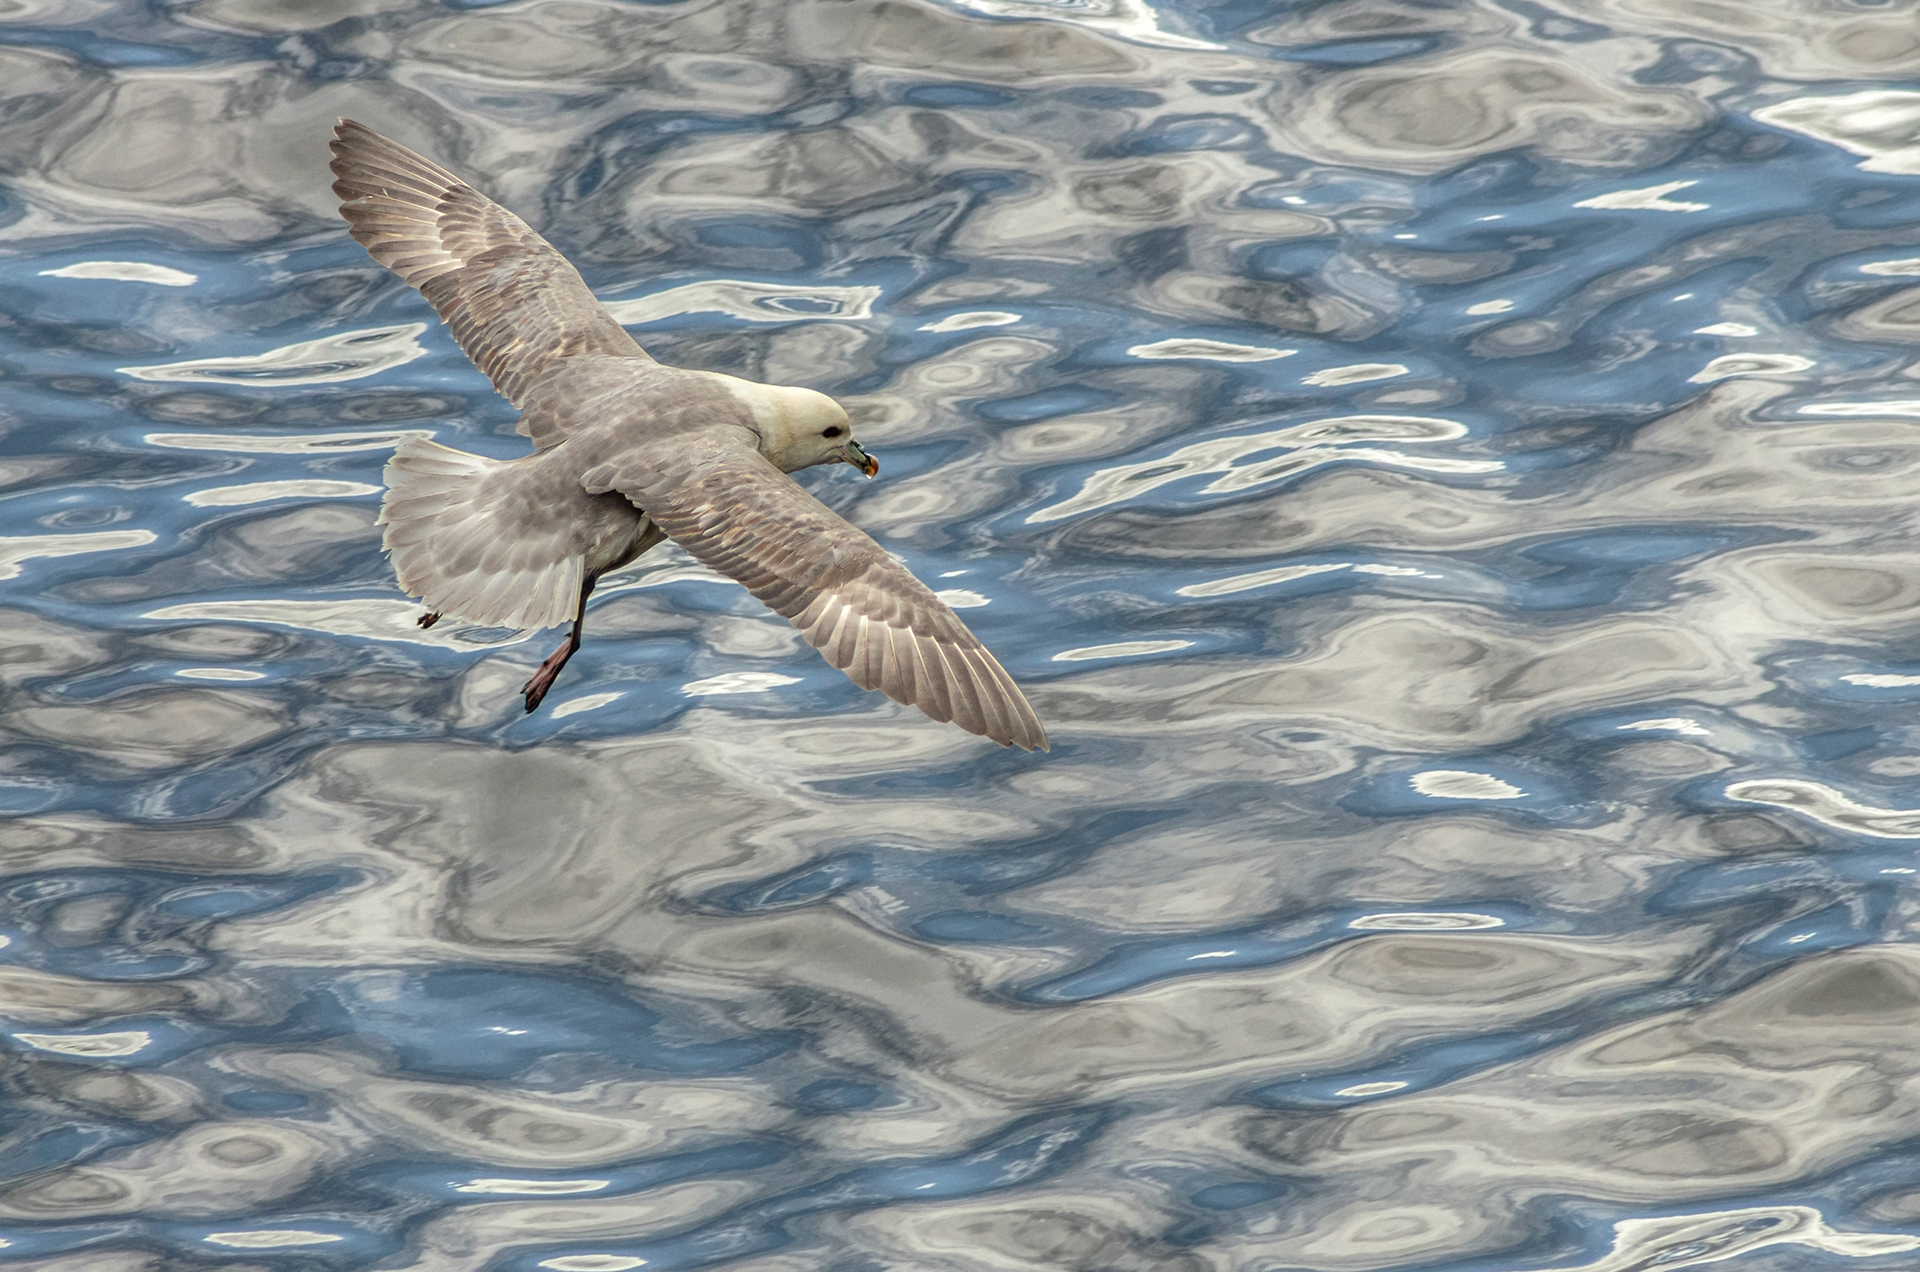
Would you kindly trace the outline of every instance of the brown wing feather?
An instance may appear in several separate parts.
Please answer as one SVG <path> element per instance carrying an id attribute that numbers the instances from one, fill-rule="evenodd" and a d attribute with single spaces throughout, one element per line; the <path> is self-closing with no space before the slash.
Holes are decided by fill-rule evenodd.
<path id="1" fill-rule="evenodd" d="M 617 489 L 641 508 L 652 521 L 702 563 L 736 580 L 800 631 L 807 642 L 863 689 L 877 689 L 939 721 L 1027 750 L 1048 749 L 1046 732 L 1018 686 L 952 610 L 868 536 L 835 514 L 760 455 L 742 430 L 741 439 L 649 448 L 588 469 L 581 481 L 590 494 Z"/>
<path id="2" fill-rule="evenodd" d="M 594 297 L 577 271 L 527 224 L 427 159 L 355 122 L 342 119 L 331 142 L 333 186 L 352 235 L 373 257 L 422 293 L 446 323 L 462 349 L 512 403 L 521 406 L 534 380 L 556 360 L 584 352 L 647 359 L 647 355 Z M 565 433 L 550 430 L 533 440 L 542 447 L 562 441 Z"/>

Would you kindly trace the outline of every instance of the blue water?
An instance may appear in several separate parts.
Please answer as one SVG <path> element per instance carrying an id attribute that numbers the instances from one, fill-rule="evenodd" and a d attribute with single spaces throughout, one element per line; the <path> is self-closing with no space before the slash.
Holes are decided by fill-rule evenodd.
<path id="1" fill-rule="evenodd" d="M 56 1272 L 231 1267 L 872 1272 L 882 1269 L 1452 1270 L 1910 1268 L 1920 1259 L 1920 726 L 1920 8 L 1911 0 L 1433 5 L 1016 0 L 80 4 L 25 0 L 0 16 L 0 728 L 0 1261 Z M 1050 754 L 1008 753 L 853 687 L 740 590 L 665 549 L 602 584 L 582 651 L 537 716 L 513 692 L 557 635 L 415 624 L 377 545 L 381 466 L 413 434 L 502 458 L 525 453 L 513 416 L 413 292 L 370 262 L 332 210 L 325 140 L 347 114 L 463 172 L 549 235 L 660 360 L 833 392 L 883 472 L 812 471 L 804 482 L 945 594 L 1027 690 L 1054 738 Z"/>

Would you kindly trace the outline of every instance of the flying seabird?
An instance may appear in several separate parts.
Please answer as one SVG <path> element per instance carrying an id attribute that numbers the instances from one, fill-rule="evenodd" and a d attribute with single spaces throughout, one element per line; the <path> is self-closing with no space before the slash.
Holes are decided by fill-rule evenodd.
<path id="1" fill-rule="evenodd" d="M 535 447 L 532 455 L 501 462 L 415 438 L 402 443 L 384 469 L 383 540 L 401 586 L 428 606 L 423 627 L 447 614 L 479 624 L 533 628 L 571 623 L 570 634 L 522 688 L 527 712 L 535 711 L 580 643 L 586 603 L 598 579 L 670 537 L 703 564 L 740 582 L 856 683 L 1006 746 L 1046 750 L 1047 734 L 1018 686 L 952 610 L 873 540 L 813 498 L 786 474 L 823 463 L 847 463 L 873 477 L 879 466 L 853 438 L 845 410 L 820 392 L 665 366 L 653 360 L 596 300 L 575 268 L 527 224 L 431 161 L 355 122 L 341 120 L 331 145 L 335 192 L 353 238 L 430 301 L 464 352 L 522 414 L 516 427 Z"/>

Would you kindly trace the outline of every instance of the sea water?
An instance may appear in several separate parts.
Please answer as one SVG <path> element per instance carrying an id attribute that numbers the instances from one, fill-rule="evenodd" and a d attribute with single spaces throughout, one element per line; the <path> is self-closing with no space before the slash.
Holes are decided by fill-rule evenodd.
<path id="1" fill-rule="evenodd" d="M 204 1268 L 1160 1272 L 1910 1268 L 1920 1259 L 1920 313 L 1920 12 L 1911 0 L 1452 0 L 750 0 L 478 2 L 11 0 L 0 35 L 0 1259 L 60 1272 Z M 421 300 L 349 240 L 328 190 L 327 131 L 344 114 L 417 147 L 527 218 L 660 360 L 834 393 L 883 467 L 872 484 L 841 466 L 802 481 L 940 592 L 1026 688 L 1054 739 L 1050 754 L 1009 753 L 854 687 L 740 589 L 669 546 L 606 581 L 548 707 L 525 716 L 515 690 L 560 634 L 417 625 L 378 548 L 382 463 L 409 436 L 510 459 L 514 418 Z"/>

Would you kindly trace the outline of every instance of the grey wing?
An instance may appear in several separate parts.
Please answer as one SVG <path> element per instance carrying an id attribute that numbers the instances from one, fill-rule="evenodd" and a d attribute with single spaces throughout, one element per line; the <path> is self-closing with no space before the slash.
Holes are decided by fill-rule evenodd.
<path id="1" fill-rule="evenodd" d="M 737 445 L 652 447 L 588 470 L 581 479 L 589 493 L 618 489 L 697 560 L 743 584 L 754 596 L 794 625 L 806 641 L 863 689 L 877 689 L 939 721 L 1027 750 L 1048 749 L 1046 732 L 1019 687 L 952 610 L 867 535 L 837 516 L 743 441 Z"/>
<path id="2" fill-rule="evenodd" d="M 578 354 L 609 354 L 646 359 L 647 355 L 592 294 L 575 268 L 524 222 L 427 159 L 351 120 L 340 120 L 331 144 L 334 187 L 352 235 L 377 260 L 422 293 L 446 323 L 462 349 L 512 403 L 521 406 L 532 383 L 556 360 Z M 535 440 L 544 445 L 563 439 L 557 435 Z"/>

